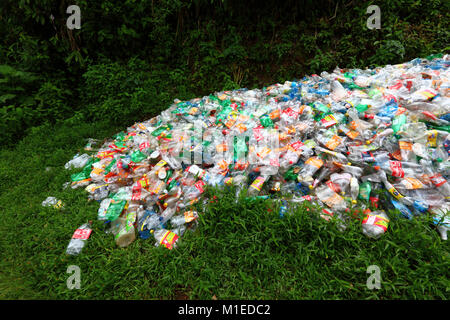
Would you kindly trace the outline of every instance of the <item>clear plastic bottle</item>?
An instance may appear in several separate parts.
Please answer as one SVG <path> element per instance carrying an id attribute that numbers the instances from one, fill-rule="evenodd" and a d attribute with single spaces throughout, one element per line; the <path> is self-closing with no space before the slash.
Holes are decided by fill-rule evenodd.
<path id="1" fill-rule="evenodd" d="M 286 200 L 282 199 L 280 202 L 280 204 L 279 215 L 282 219 L 288 211 L 289 210 L 288 206 L 288 202 Z"/>
<path id="2" fill-rule="evenodd" d="M 173 206 L 168 206 L 160 215 L 161 219 L 162 217 L 161 223 L 165 223 L 172 218 L 172 216 L 176 213 L 177 207 L 172 205 Z"/>
<path id="3" fill-rule="evenodd" d="M 115 240 L 116 244 L 120 247 L 126 247 L 132 243 L 135 240 L 136 236 L 134 225 L 136 221 L 137 215 L 136 211 L 132 211 L 127 214 L 125 219 L 120 218 L 113 222 L 117 224 L 117 228 L 115 232 Z"/>
<path id="4" fill-rule="evenodd" d="M 232 183 L 235 187 L 236 186 L 235 196 L 236 198 L 236 202 L 238 201 L 238 197 L 242 190 L 246 185 L 248 179 L 247 176 L 240 174 L 238 175 L 233 177 Z"/>
<path id="5" fill-rule="evenodd" d="M 312 176 L 322 167 L 324 163 L 323 160 L 316 156 L 314 156 L 306 160 L 304 166 L 298 175 L 298 181 L 301 182 L 312 184 L 313 180 Z"/>
<path id="6" fill-rule="evenodd" d="M 435 225 L 440 235 L 442 240 L 447 240 L 447 232 L 450 228 L 450 217 L 448 213 L 450 210 L 450 206 L 448 203 L 445 205 L 441 207 L 443 208 L 433 208 L 430 210 L 433 216 L 433 222 Z"/>
<path id="7" fill-rule="evenodd" d="M 190 210 L 185 212 L 181 215 L 173 216 L 170 220 L 171 225 L 174 227 L 178 227 L 187 223 L 189 223 L 197 219 L 198 218 L 198 214 L 196 211 Z"/>
<path id="8" fill-rule="evenodd" d="M 425 172 L 428 176 L 430 180 L 432 183 L 441 194 L 448 200 L 450 200 L 450 185 L 446 179 L 442 177 L 442 175 L 438 173 L 434 173 L 432 169 L 432 163 L 423 159 L 420 162 L 423 166 Z"/>
<path id="9" fill-rule="evenodd" d="M 403 195 L 387 180 L 386 174 L 384 171 L 380 170 L 378 172 L 380 179 L 383 183 L 390 194 L 397 200 L 398 200 L 404 204 L 409 206 L 413 206 L 414 205 L 414 201 L 410 198 Z"/>
<path id="10" fill-rule="evenodd" d="M 352 178 L 351 174 L 347 173 L 333 173 L 330 177 L 330 181 L 334 184 L 338 186 L 339 192 L 343 193 L 341 194 L 346 194 L 349 188 Z"/>
<path id="11" fill-rule="evenodd" d="M 338 194 L 333 190 L 326 185 L 323 185 L 316 189 L 316 194 L 317 198 L 328 206 L 332 209 L 336 211 L 344 211 L 347 207 L 344 199 Z"/>
<path id="12" fill-rule="evenodd" d="M 333 165 L 329 165 L 328 161 L 320 170 L 320 172 L 319 174 L 312 184 L 313 189 L 314 188 L 318 186 L 321 182 L 328 178 L 331 174 L 340 170 L 341 169 L 337 166 Z"/>
<path id="13" fill-rule="evenodd" d="M 267 178 L 266 176 L 258 176 L 252 183 L 249 188 L 248 191 L 247 195 L 251 197 L 252 196 L 257 196 L 260 192 Z"/>
<path id="14" fill-rule="evenodd" d="M 421 166 L 417 164 L 411 162 L 407 162 L 387 160 L 389 161 L 377 162 L 381 169 L 388 173 L 394 177 L 418 177 L 423 174 L 423 170 Z"/>
<path id="15" fill-rule="evenodd" d="M 286 152 L 280 161 L 280 167 L 281 173 L 283 173 L 287 171 L 290 167 L 298 162 L 299 158 L 299 151 L 296 151 L 302 146 L 299 144 L 291 144 Z"/>
<path id="16" fill-rule="evenodd" d="M 91 226 L 91 220 L 87 223 L 82 225 L 75 231 L 69 244 L 66 250 L 66 254 L 71 255 L 76 255 L 80 254 L 83 248 L 86 244 L 87 239 L 89 238 L 92 231 Z"/>
<path id="17" fill-rule="evenodd" d="M 359 195 L 359 186 L 358 179 L 357 179 L 354 177 L 352 177 L 350 183 L 350 192 L 353 204 L 356 204 L 358 195 Z"/>
<path id="18" fill-rule="evenodd" d="M 371 238 L 377 239 L 381 237 L 387 230 L 389 221 L 389 217 L 387 215 L 383 210 L 374 211 L 366 215 L 362 222 L 362 233 Z"/>
<path id="19" fill-rule="evenodd" d="M 163 217 L 160 216 L 154 212 L 151 212 L 150 210 L 150 214 L 146 216 L 140 224 L 141 228 L 141 230 L 140 231 L 156 229 L 158 229 L 162 228 L 162 223 Z"/>
<path id="20" fill-rule="evenodd" d="M 205 185 L 206 185 L 201 179 L 194 184 L 185 188 L 184 189 L 184 205 L 188 205 L 192 204 L 198 200 L 200 196 L 204 191 Z"/>
<path id="21" fill-rule="evenodd" d="M 156 243 L 157 246 L 163 246 L 170 250 L 177 247 L 176 246 L 177 242 L 179 238 L 178 234 L 170 230 L 164 229 L 161 229 L 157 230 L 151 230 L 151 232 L 155 238 L 157 242 Z"/>

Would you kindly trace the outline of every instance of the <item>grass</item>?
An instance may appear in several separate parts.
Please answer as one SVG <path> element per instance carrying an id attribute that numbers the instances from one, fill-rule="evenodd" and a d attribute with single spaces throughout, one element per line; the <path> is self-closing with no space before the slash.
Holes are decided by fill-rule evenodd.
<path id="1" fill-rule="evenodd" d="M 88 124 L 71 124 L 67 122 L 56 127 L 45 126 L 36 128 L 12 150 L 0 150 L 0 209 L 2 213 L 0 228 L 2 239 L 0 243 L 0 299 L 212 299 L 213 295 L 220 299 L 449 299 L 449 242 L 442 241 L 428 219 L 392 219 L 387 232 L 380 240 L 373 240 L 363 236 L 359 222 L 353 219 L 342 233 L 334 221 L 328 222 L 318 217 L 314 208 L 299 207 L 281 220 L 270 201 L 246 202 L 242 199 L 235 204 L 232 191 L 208 190 L 208 198 L 218 194 L 217 201 L 210 203 L 200 217 L 197 230 L 185 234 L 176 250 L 154 247 L 154 241 L 138 239 L 127 248 L 117 248 L 111 235 L 103 233 L 104 225 L 96 219 L 98 203 L 87 201 L 87 194 L 82 188 L 74 190 L 61 188 L 73 172 L 64 169 L 64 164 L 86 144 L 84 139 L 92 137 L 102 139 L 119 132 L 122 128 L 110 128 L 106 123 Z M 87 245 L 78 257 L 65 256 L 65 249 L 75 229 L 88 220 L 94 220 L 94 230 Z M 68 265 L 78 265 L 81 271 L 81 290 L 69 290 L 66 285 Z M 379 265 L 381 272 L 381 290 L 369 290 L 366 286 L 369 265 Z M 41 203 L 48 195 L 64 200 L 65 210 L 41 207 Z"/>

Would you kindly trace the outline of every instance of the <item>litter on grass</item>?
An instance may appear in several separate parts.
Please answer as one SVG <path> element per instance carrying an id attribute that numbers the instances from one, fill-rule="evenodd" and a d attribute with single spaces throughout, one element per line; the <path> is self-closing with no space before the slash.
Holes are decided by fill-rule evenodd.
<path id="1" fill-rule="evenodd" d="M 173 249 L 185 231 L 195 226 L 198 214 L 191 206 L 199 201 L 208 202 L 203 196 L 206 186 L 235 185 L 238 195 L 245 187 L 247 199 L 268 198 L 280 202 L 280 217 L 286 216 L 289 208 L 306 200 L 321 207 L 321 218 L 338 218 L 344 231 L 348 219 L 360 219 L 362 231 L 367 237 L 378 238 L 388 231 L 389 221 L 394 218 L 413 219 L 417 216 L 430 214 L 443 240 L 450 224 L 447 214 L 450 202 L 450 160 L 450 91 L 449 56 L 438 55 L 427 59 L 415 59 L 406 63 L 365 70 L 336 68 L 332 73 L 324 72 L 260 89 L 225 91 L 186 101 L 175 100 L 171 106 L 156 117 L 133 125 L 106 142 L 90 156 L 77 156 L 67 164 L 82 167 L 82 171 L 72 175 L 72 188 L 84 187 L 91 198 L 99 202 L 98 219 L 111 222 L 110 230 L 118 246 L 125 247 L 134 241 L 137 235 L 143 239 L 155 239 L 157 244 Z M 90 140 L 87 149 L 91 151 L 94 140 Z"/>

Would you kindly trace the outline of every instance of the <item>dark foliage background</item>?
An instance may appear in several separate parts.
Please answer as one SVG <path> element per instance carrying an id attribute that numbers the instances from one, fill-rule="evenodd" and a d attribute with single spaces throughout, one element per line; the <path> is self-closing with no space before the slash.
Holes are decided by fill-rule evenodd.
<path id="1" fill-rule="evenodd" d="M 362 68 L 370 66 L 398 63 L 418 57 L 424 57 L 449 50 L 449 2 L 437 0 L 423 1 L 408 0 L 366 1 L 301 0 L 283 1 L 193 0 L 189 1 L 171 0 L 1 0 L 0 5 L 0 137 L 3 147 L 11 147 L 34 126 L 57 122 L 106 121 L 114 125 L 128 125 L 156 114 L 168 106 L 174 98 L 187 99 L 225 89 L 260 87 L 337 67 Z M 81 30 L 71 30 L 66 27 L 67 7 L 76 3 L 81 9 Z M 371 3 L 381 7 L 381 30 L 370 30 L 365 26 L 369 15 L 365 11 Z"/>

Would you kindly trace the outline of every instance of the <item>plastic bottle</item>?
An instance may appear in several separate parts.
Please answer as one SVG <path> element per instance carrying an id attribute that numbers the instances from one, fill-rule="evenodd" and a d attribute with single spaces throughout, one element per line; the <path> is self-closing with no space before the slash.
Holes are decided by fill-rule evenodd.
<path id="1" fill-rule="evenodd" d="M 279 212 L 279 216 L 282 218 L 284 217 L 288 210 L 288 203 L 285 199 L 281 200 L 280 208 Z"/>
<path id="2" fill-rule="evenodd" d="M 305 164 L 301 171 L 298 174 L 298 180 L 299 182 L 303 182 L 307 184 L 312 184 L 314 180 L 312 177 L 323 165 L 324 164 L 323 160 L 318 157 L 314 156 L 309 158 L 305 161 Z"/>
<path id="3" fill-rule="evenodd" d="M 125 247 L 131 244 L 135 240 L 136 236 L 134 225 L 136 221 L 137 215 L 136 211 L 132 211 L 127 214 L 125 219 L 120 218 L 113 222 L 117 224 L 115 235 L 115 240 L 116 244 L 120 247 Z"/>
<path id="4" fill-rule="evenodd" d="M 162 229 L 163 227 L 162 220 L 163 218 L 159 216 L 156 212 L 152 211 L 146 210 L 144 216 L 139 219 L 138 226 L 139 236 L 144 239 L 146 239 L 151 235 L 150 231 L 153 230 Z"/>
<path id="5" fill-rule="evenodd" d="M 236 202 L 238 201 L 238 197 L 241 191 L 245 186 L 247 182 L 247 177 L 244 175 L 238 175 L 234 177 L 233 178 L 232 183 L 235 187 L 236 185 L 236 193 L 235 191 Z"/>
<path id="6" fill-rule="evenodd" d="M 345 202 L 343 198 L 333 190 L 331 189 L 326 185 L 325 185 L 316 189 L 316 195 L 320 201 L 321 201 L 334 210 L 339 211 L 339 210 L 344 211 L 347 207 Z"/>
<path id="7" fill-rule="evenodd" d="M 81 168 L 85 166 L 91 158 L 92 157 L 87 154 L 84 154 L 80 155 L 75 155 L 72 160 L 71 160 L 65 164 L 65 169 L 77 168 Z"/>
<path id="8" fill-rule="evenodd" d="M 163 224 L 172 218 L 172 217 L 176 212 L 177 209 L 176 206 L 169 206 L 161 213 L 160 217 L 162 218 L 161 223 L 163 223 Z"/>
<path id="9" fill-rule="evenodd" d="M 267 177 L 265 176 L 258 176 L 252 183 L 249 188 L 248 191 L 247 195 L 251 197 L 251 196 L 255 196 L 258 195 L 265 182 L 267 179 Z"/>
<path id="10" fill-rule="evenodd" d="M 378 210 L 380 211 L 375 211 L 368 214 L 366 216 L 362 222 L 362 230 L 363 234 L 371 238 L 377 239 L 381 237 L 387 230 L 389 221 L 389 218 L 383 210 Z"/>
<path id="11" fill-rule="evenodd" d="M 351 174 L 347 173 L 334 173 L 330 176 L 330 180 L 333 184 L 338 186 L 338 190 L 335 191 L 344 195 L 348 192 L 349 187 L 352 180 L 352 178 Z"/>
<path id="12" fill-rule="evenodd" d="M 433 215 L 433 222 L 435 225 L 440 235 L 442 240 L 447 240 L 447 232 L 450 228 L 450 218 L 448 213 L 450 208 L 448 204 L 447 204 L 441 208 L 433 208 L 430 210 Z"/>
<path id="13" fill-rule="evenodd" d="M 152 233 L 156 240 L 156 245 L 158 246 L 160 245 L 170 250 L 177 247 L 176 246 L 177 242 L 179 238 L 178 234 L 172 231 L 165 229 L 153 230 L 153 228 L 150 232 Z"/>
<path id="14" fill-rule="evenodd" d="M 301 147 L 304 144 L 299 141 L 299 142 L 294 143 L 289 145 L 287 150 L 283 157 L 280 161 L 280 168 L 282 173 L 286 172 L 290 167 L 298 162 L 301 151 L 299 151 Z"/>
<path id="15" fill-rule="evenodd" d="M 61 200 L 56 199 L 58 198 L 52 197 L 48 197 L 42 202 L 42 206 L 46 207 L 50 207 L 50 206 L 56 209 L 60 209 L 64 207 L 64 206 Z"/>
<path id="16" fill-rule="evenodd" d="M 353 204 L 356 204 L 358 195 L 359 195 L 359 186 L 358 179 L 357 179 L 354 177 L 352 177 L 350 183 L 350 192 Z"/>
<path id="17" fill-rule="evenodd" d="M 406 205 L 412 206 L 414 203 L 414 201 L 408 197 L 406 197 L 403 195 L 396 189 L 394 187 L 387 179 L 386 174 L 384 171 L 380 170 L 379 172 L 379 176 L 381 180 L 384 184 L 387 190 L 395 199 L 400 201 L 401 202 Z"/>
<path id="18" fill-rule="evenodd" d="M 171 223 L 173 227 L 178 227 L 187 223 L 189 223 L 197 219 L 198 218 L 198 214 L 196 211 L 190 210 L 185 212 L 184 211 L 183 215 L 174 216 L 170 219 L 170 223 Z"/>
<path id="19" fill-rule="evenodd" d="M 80 226 L 74 233 L 71 240 L 68 245 L 67 249 L 66 250 L 66 254 L 71 255 L 76 255 L 80 254 L 82 250 L 85 245 L 88 238 L 89 238 L 92 231 L 91 226 L 91 221 L 89 221 L 89 222 Z"/>
<path id="20" fill-rule="evenodd" d="M 438 173 L 434 173 L 432 169 L 432 165 L 430 161 L 427 161 L 423 159 L 419 162 L 423 165 L 423 168 L 425 172 L 428 176 L 430 180 L 437 190 L 448 200 L 450 200 L 450 185 L 446 179 L 442 177 L 442 175 Z"/>

